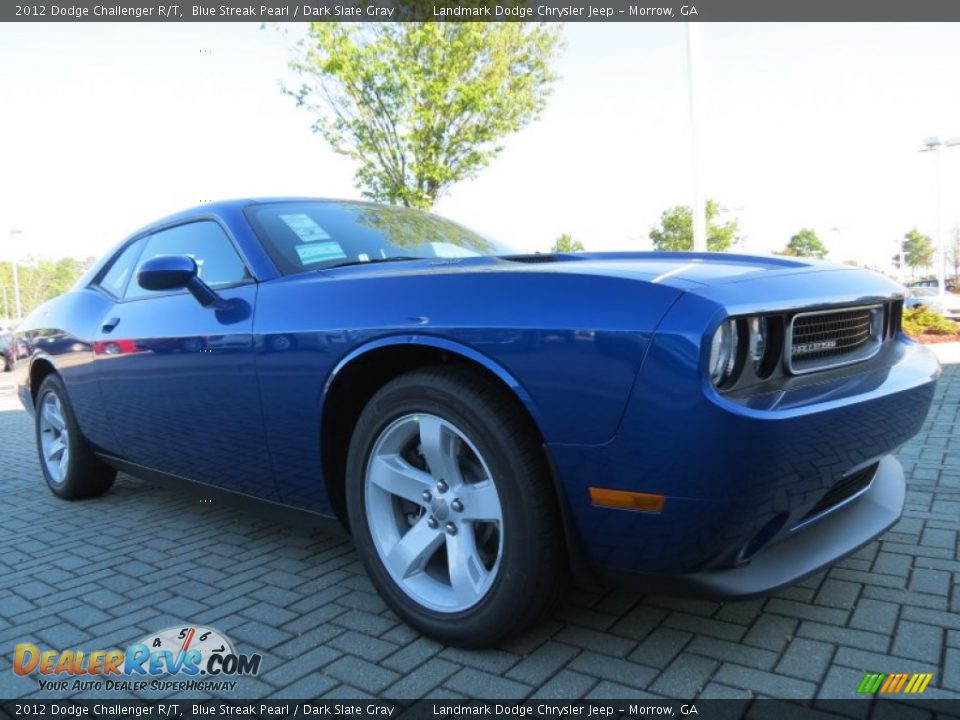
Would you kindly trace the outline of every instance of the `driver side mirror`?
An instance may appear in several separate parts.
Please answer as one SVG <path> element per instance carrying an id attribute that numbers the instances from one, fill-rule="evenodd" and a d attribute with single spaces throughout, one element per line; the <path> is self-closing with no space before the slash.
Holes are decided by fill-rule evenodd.
<path id="1" fill-rule="evenodd" d="M 152 291 L 168 291 L 186 288 L 203 307 L 213 306 L 218 307 L 223 305 L 222 299 L 199 278 L 197 265 L 194 259 L 188 256 L 170 255 L 166 256 L 157 256 L 144 262 L 137 273 L 137 281 L 141 288 Z"/>

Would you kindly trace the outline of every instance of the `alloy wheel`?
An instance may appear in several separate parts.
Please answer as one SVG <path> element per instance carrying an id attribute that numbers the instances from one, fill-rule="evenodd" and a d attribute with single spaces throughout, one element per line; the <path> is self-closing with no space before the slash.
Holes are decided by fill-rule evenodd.
<path id="1" fill-rule="evenodd" d="M 399 587 L 417 603 L 436 612 L 453 613 L 469 609 L 486 597 L 498 574 L 503 548 L 503 517 L 499 494 L 486 462 L 465 433 L 446 419 L 430 414 L 408 414 L 392 422 L 378 435 L 368 462 L 365 479 L 365 510 L 370 533 L 382 564 Z"/>
<path id="2" fill-rule="evenodd" d="M 39 421 L 42 458 L 50 478 L 56 484 L 63 483 L 69 469 L 69 432 L 64 415 L 62 404 L 57 394 L 53 392 L 47 392 L 41 401 L 39 411 Z"/>

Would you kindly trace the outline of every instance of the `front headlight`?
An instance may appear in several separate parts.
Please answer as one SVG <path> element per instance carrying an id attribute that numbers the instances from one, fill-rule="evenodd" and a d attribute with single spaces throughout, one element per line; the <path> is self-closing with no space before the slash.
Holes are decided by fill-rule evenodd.
<path id="1" fill-rule="evenodd" d="M 718 327 L 714 334 L 711 344 L 709 364 L 709 369 L 711 380 L 716 387 L 722 387 L 729 383 L 733 377 L 736 369 L 740 342 L 738 325 L 737 321 L 732 319 L 726 321 Z"/>

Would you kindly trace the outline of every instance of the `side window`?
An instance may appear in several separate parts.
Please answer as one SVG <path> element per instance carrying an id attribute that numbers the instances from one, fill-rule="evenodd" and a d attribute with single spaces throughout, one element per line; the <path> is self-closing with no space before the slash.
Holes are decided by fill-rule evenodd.
<path id="1" fill-rule="evenodd" d="M 107 271 L 101 278 L 98 284 L 111 295 L 117 298 L 123 297 L 125 288 L 133 272 L 135 265 L 144 246 L 145 239 L 141 238 L 130 244 L 117 255 Z"/>
<path id="2" fill-rule="evenodd" d="M 217 223 L 210 221 L 198 221 L 160 231 L 149 237 L 138 265 L 154 257 L 162 255 L 188 255 L 197 262 L 199 276 L 205 283 L 214 288 L 237 283 L 249 279 L 245 266 L 225 232 Z M 152 293 L 138 286 L 135 280 L 128 285 L 126 298 L 142 297 Z"/>

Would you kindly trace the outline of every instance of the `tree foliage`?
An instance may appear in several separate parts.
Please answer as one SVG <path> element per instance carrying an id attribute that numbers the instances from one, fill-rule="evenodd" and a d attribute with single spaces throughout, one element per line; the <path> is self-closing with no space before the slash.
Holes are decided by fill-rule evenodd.
<path id="1" fill-rule="evenodd" d="M 808 228 L 803 228 L 791 237 L 785 249 L 778 254 L 787 256 L 802 257 L 811 257 L 819 259 L 825 258 L 828 254 L 828 250 L 825 244 L 821 241 L 813 230 Z"/>
<path id="2" fill-rule="evenodd" d="M 66 258 L 56 260 L 42 260 L 28 259 L 18 264 L 18 277 L 22 311 L 24 316 L 46 301 L 69 290 L 80 276 L 95 262 L 95 258 L 91 257 L 82 260 Z M 0 269 L 0 315 L 14 316 L 15 312 L 15 304 L 11 263 L 1 263 Z M 6 307 L 2 304 L 5 295 Z"/>
<path id="3" fill-rule="evenodd" d="M 569 234 L 564 233 L 555 240 L 550 252 L 555 253 L 566 253 L 581 252 L 585 250 L 583 243 L 578 240 L 574 240 Z"/>
<path id="4" fill-rule="evenodd" d="M 920 233 L 916 227 L 905 234 L 902 246 L 906 264 L 913 269 L 924 268 L 928 267 L 933 264 L 935 252 L 935 247 L 931 238 Z"/>
<path id="5" fill-rule="evenodd" d="M 446 189 L 456 182 L 472 178 L 502 150 L 501 139 L 536 119 L 544 110 L 555 76 L 549 65 L 561 47 L 560 30 L 554 25 L 521 23 L 447 22 L 357 23 L 311 22 L 306 38 L 299 44 L 290 67 L 304 79 L 301 88 L 286 91 L 318 118 L 312 128 L 323 135 L 334 150 L 358 161 L 356 180 L 370 199 L 428 210 Z"/>
<path id="6" fill-rule="evenodd" d="M 657 251 L 693 251 L 693 218 L 690 206 L 676 206 L 665 211 L 661 214 L 659 227 L 651 229 L 649 236 Z M 724 252 L 740 240 L 738 220 L 733 219 L 723 223 L 713 221 L 721 211 L 720 205 L 715 200 L 709 199 L 706 204 L 707 228 L 707 250 L 713 252 Z"/>
<path id="7" fill-rule="evenodd" d="M 903 309 L 902 325 L 905 332 L 912 337 L 917 337 L 921 335 L 954 335 L 960 332 L 960 325 L 938 313 L 931 310 L 927 307 L 922 305 Z"/>

